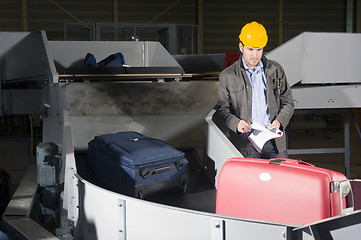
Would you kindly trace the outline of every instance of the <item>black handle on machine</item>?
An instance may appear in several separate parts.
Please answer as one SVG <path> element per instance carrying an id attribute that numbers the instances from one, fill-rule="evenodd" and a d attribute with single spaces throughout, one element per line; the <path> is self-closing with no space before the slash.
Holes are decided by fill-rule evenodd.
<path id="1" fill-rule="evenodd" d="M 146 168 L 140 171 L 140 175 L 145 179 L 148 174 L 156 174 L 162 172 L 168 171 L 172 169 L 177 168 L 178 171 L 184 164 L 184 162 L 185 161 L 181 160 L 177 162 L 169 165 L 167 166 L 156 168 Z"/>

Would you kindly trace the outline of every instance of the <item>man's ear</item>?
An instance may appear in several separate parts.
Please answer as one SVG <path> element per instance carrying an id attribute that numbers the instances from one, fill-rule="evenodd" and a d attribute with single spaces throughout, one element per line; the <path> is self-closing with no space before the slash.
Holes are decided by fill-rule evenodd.
<path id="1" fill-rule="evenodd" d="M 239 42 L 239 48 L 241 53 L 243 53 L 243 46 L 242 42 Z"/>

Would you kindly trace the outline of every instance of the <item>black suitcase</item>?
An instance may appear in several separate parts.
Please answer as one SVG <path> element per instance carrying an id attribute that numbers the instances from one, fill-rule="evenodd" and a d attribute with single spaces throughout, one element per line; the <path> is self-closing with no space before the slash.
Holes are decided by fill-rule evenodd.
<path id="1" fill-rule="evenodd" d="M 172 147 L 163 141 L 145 136 L 136 132 L 121 132 L 97 136 L 89 142 L 86 154 L 86 170 L 97 180 L 104 184 L 108 189 L 125 195 L 137 197 L 142 199 L 148 195 L 155 193 L 161 190 L 172 189 L 178 189 L 184 193 L 186 189 L 188 177 L 188 162 L 183 152 Z"/>

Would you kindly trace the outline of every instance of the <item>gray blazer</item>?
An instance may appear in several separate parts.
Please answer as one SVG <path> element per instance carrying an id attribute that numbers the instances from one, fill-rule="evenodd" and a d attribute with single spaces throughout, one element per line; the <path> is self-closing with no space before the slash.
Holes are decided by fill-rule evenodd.
<path id="1" fill-rule="evenodd" d="M 237 130 L 237 126 L 240 120 L 248 121 L 251 117 L 252 89 L 249 79 L 245 70 L 241 59 L 240 59 L 221 72 L 219 78 L 218 101 L 216 106 L 217 110 L 214 116 L 215 122 L 223 129 L 227 128 L 229 131 L 226 133 L 234 145 L 239 149 L 242 154 L 247 155 L 251 146 L 247 138 L 249 134 L 240 134 Z M 262 57 L 266 79 L 267 98 L 271 121 L 278 120 L 281 124 L 281 130 L 286 128 L 294 112 L 294 103 L 291 90 L 284 71 L 280 64 L 275 61 Z M 275 139 L 278 152 L 286 151 L 286 134 L 284 133 L 283 137 Z"/>

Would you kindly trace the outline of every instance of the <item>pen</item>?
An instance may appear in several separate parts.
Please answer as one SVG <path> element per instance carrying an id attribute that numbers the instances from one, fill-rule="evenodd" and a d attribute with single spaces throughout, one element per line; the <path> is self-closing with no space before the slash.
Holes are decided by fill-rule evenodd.
<path id="1" fill-rule="evenodd" d="M 251 123 L 251 119 L 250 118 L 247 122 L 247 126 L 248 125 Z M 246 129 L 242 128 L 243 131 Z"/>

